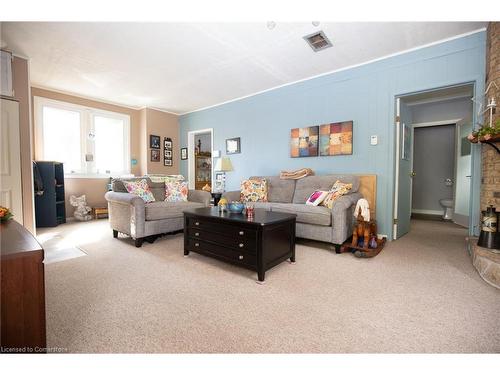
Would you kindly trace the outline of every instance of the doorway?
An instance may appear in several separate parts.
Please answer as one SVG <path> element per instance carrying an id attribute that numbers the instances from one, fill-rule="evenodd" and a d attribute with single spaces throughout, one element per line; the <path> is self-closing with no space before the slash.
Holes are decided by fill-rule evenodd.
<path id="1" fill-rule="evenodd" d="M 474 88 L 472 84 L 458 86 L 401 96 L 396 99 L 396 168 L 393 239 L 398 239 L 411 231 L 411 219 L 434 219 L 452 222 L 466 228 L 470 226 L 472 161 L 470 144 L 466 137 L 471 131 L 474 118 L 472 97 Z"/>
<path id="2" fill-rule="evenodd" d="M 188 132 L 188 179 L 189 189 L 198 190 L 207 189 L 212 187 L 213 175 L 213 128 Z"/>

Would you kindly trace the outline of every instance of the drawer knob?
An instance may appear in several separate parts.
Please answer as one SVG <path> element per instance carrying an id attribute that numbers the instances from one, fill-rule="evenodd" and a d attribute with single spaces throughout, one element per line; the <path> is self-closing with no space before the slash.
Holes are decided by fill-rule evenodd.
<path id="1" fill-rule="evenodd" d="M 244 257 L 243 255 L 239 255 L 239 259 L 241 260 L 245 258 Z"/>
<path id="2" fill-rule="evenodd" d="M 197 232 L 196 231 L 195 236 L 199 236 L 199 233 Z"/>
<path id="3" fill-rule="evenodd" d="M 239 234 L 240 235 L 244 235 L 244 231 L 240 231 Z"/>
<path id="4" fill-rule="evenodd" d="M 199 243 L 195 243 L 195 247 L 199 247 Z"/>
<path id="5" fill-rule="evenodd" d="M 199 226 L 199 222 L 195 222 L 195 225 L 198 226 Z"/>
<path id="6" fill-rule="evenodd" d="M 239 245 L 240 248 L 243 248 L 244 246 L 243 242 L 242 244 L 241 242 Z"/>

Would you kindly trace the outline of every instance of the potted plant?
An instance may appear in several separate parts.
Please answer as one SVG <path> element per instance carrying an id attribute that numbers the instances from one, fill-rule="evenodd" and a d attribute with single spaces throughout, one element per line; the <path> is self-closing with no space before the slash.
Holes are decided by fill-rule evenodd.
<path id="1" fill-rule="evenodd" d="M 492 142 L 500 141 L 500 118 L 495 123 L 495 124 L 490 127 L 485 125 L 468 135 L 468 140 L 472 143 L 483 142 L 488 141 Z"/>

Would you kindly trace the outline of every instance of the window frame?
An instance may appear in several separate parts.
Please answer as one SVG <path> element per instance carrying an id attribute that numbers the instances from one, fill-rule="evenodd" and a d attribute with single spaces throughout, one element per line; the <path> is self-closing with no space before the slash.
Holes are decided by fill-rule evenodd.
<path id="1" fill-rule="evenodd" d="M 81 170 L 76 172 L 71 172 L 65 169 L 65 178 L 110 178 L 108 177 L 130 174 L 131 170 L 130 157 L 130 116 L 126 114 L 75 104 L 43 97 L 34 96 L 34 107 L 35 113 L 34 118 L 35 124 L 34 128 L 35 132 L 35 154 L 36 160 L 44 160 L 43 116 L 43 108 L 48 107 L 80 113 L 80 143 L 81 153 L 80 158 L 81 166 Z M 123 120 L 123 126 L 124 144 L 122 157 L 124 161 L 125 171 L 110 171 L 110 173 L 96 173 L 95 150 L 95 143 L 87 138 L 90 131 L 95 132 L 94 116 L 99 116 Z M 92 162 L 86 162 L 86 154 L 91 154 L 95 157 Z"/>

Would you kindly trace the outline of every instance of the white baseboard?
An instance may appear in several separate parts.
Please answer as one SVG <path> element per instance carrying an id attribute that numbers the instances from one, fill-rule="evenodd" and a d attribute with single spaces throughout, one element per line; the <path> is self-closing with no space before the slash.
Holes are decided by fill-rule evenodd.
<path id="1" fill-rule="evenodd" d="M 437 215 L 443 215 L 444 211 L 439 210 L 435 210 L 417 209 L 412 209 L 411 212 L 416 214 L 420 214 Z"/>

